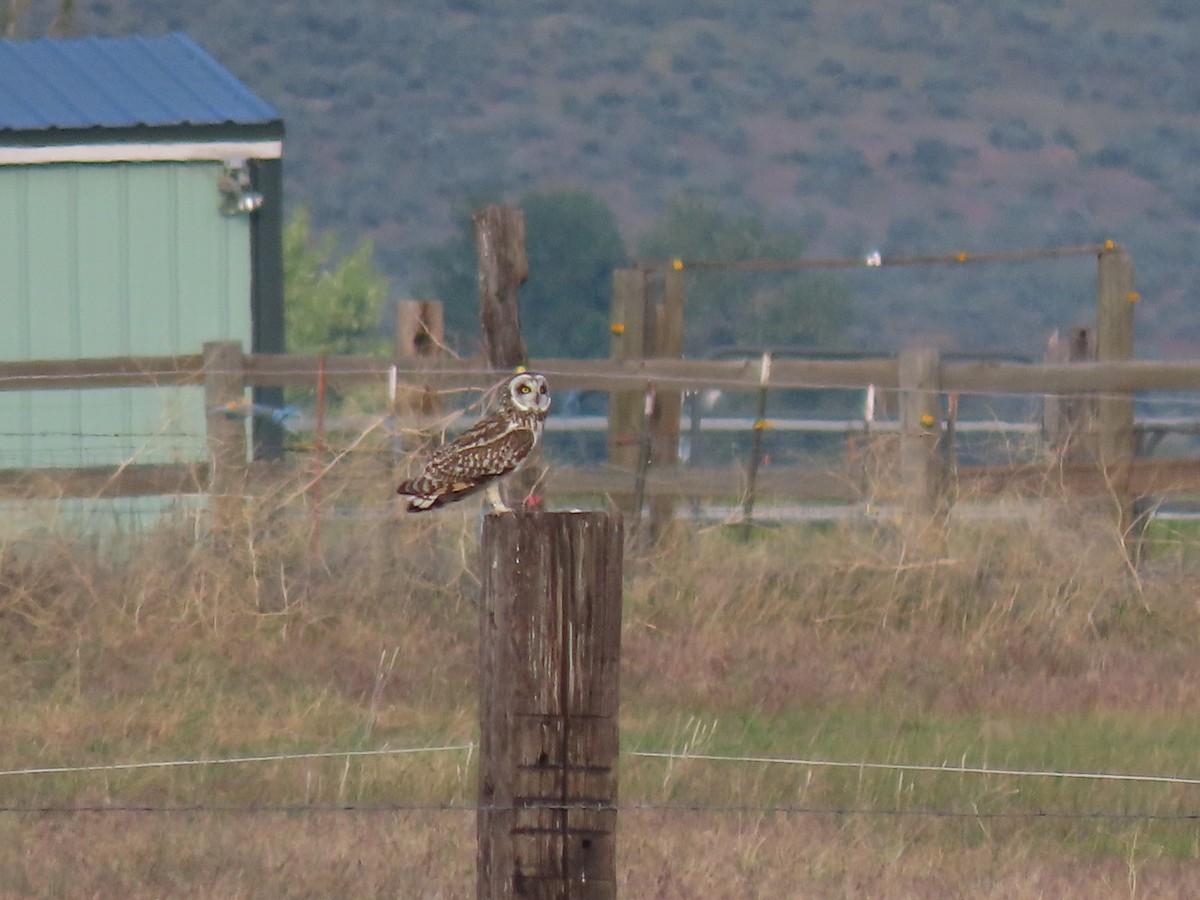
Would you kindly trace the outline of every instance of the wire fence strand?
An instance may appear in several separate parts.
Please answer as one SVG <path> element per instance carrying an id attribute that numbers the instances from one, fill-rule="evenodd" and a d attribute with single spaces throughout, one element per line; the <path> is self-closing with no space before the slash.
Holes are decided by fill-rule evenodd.
<path id="1" fill-rule="evenodd" d="M 0 814 L 53 815 L 132 813 L 167 814 L 274 814 L 279 815 L 445 813 L 465 814 L 517 812 L 533 809 L 553 811 L 605 811 L 628 814 L 646 813 L 681 814 L 817 816 L 845 817 L 862 816 L 979 820 L 1043 820 L 1193 823 L 1200 821 L 1200 812 L 1159 812 L 1148 810 L 988 810 L 933 807 L 870 807 L 775 804 L 727 804 L 634 802 L 611 805 L 556 803 L 531 805 L 504 805 L 445 802 L 441 803 L 315 804 L 131 804 L 127 803 L 66 805 L 0 805 Z"/>
<path id="2" fill-rule="evenodd" d="M 657 751 L 628 751 L 626 755 L 639 758 L 691 761 L 784 765 L 817 768 L 840 768 L 864 770 L 884 770 L 898 772 L 916 772 L 981 775 L 1033 778 L 1083 779 L 1098 781 L 1157 783 L 1185 785 L 1200 785 L 1200 777 L 1122 773 L 1054 770 L 1038 770 L 945 764 L 913 764 L 765 756 L 746 756 Z"/>
<path id="3" fill-rule="evenodd" d="M 162 768 L 224 765 L 335 758 L 347 758 L 377 756 L 389 756 L 443 752 L 473 752 L 475 745 L 471 743 L 452 745 L 356 750 L 326 751 L 219 758 L 200 758 L 69 766 L 30 767 L 0 770 L 0 777 L 39 775 L 54 775 Z"/>
<path id="4" fill-rule="evenodd" d="M 673 762 L 705 762 L 774 765 L 815 768 L 835 768 L 1031 778 L 1083 779 L 1097 781 L 1150 783 L 1200 786 L 1200 777 L 1189 776 L 1095 771 L 1045 770 L 950 764 L 889 763 L 855 760 L 757 755 L 743 755 L 647 750 L 621 751 L 621 756 L 629 758 L 665 760 Z M 394 748 L 389 747 L 207 758 L 195 758 L 66 766 L 28 767 L 0 770 L 0 777 L 75 774 L 161 768 L 227 765 L 321 759 L 396 756 L 432 753 L 466 752 L 470 760 L 477 746 L 473 741 L 465 743 Z"/>

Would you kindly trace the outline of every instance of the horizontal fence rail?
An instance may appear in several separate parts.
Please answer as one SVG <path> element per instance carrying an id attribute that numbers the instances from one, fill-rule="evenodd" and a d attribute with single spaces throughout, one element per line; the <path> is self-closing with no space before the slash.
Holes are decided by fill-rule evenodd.
<path id="1" fill-rule="evenodd" d="M 942 361 L 940 369 L 941 389 L 947 392 L 999 394 L 1097 394 L 1200 389 L 1200 361 L 1122 361 L 1061 364 Z M 534 359 L 528 367 L 554 377 L 555 390 L 601 391 L 630 390 L 653 382 L 657 389 L 686 391 L 712 388 L 753 393 L 761 388 L 760 359 L 700 360 L 658 358 L 625 360 Z M 197 355 L 0 362 L 0 391 L 50 390 L 200 384 L 203 379 L 202 357 Z M 847 360 L 773 360 L 769 383 L 771 389 L 899 388 L 898 363 L 894 356 Z M 398 380 L 405 384 L 444 390 L 484 389 L 509 373 L 491 369 L 478 360 L 431 358 L 394 364 Z M 315 386 L 321 357 L 312 355 L 248 354 L 243 357 L 245 384 L 255 387 Z M 387 380 L 394 363 L 386 357 L 349 355 L 324 357 L 326 383 L 338 388 Z"/>
<path id="2" fill-rule="evenodd" d="M 167 385 L 200 384 L 203 378 L 203 356 L 196 354 L 180 356 L 115 357 L 62 360 L 0 361 L 0 391 L 56 390 L 90 388 L 137 387 Z"/>
<path id="3" fill-rule="evenodd" d="M 938 391 L 944 394 L 1125 395 L 1138 392 L 1200 389 L 1200 362 L 1115 361 L 1056 364 L 945 361 L 939 364 Z M 316 387 L 319 376 L 329 388 L 389 384 L 435 391 L 471 391 L 489 388 L 505 375 L 475 360 L 428 358 L 393 361 L 386 357 L 244 354 L 238 376 L 246 387 Z M 543 359 L 529 365 L 549 376 L 556 391 L 697 391 L 715 388 L 735 392 L 763 391 L 761 359 L 699 360 L 652 358 L 626 360 Z M 212 478 L 210 463 L 192 462 L 0 470 L 0 497 L 42 499 L 206 493 Z M 190 355 L 0 362 L 0 392 L 104 388 L 203 385 L 206 375 L 203 355 Z M 738 498 L 748 492 L 747 474 L 739 467 L 713 468 L 656 464 L 641 472 L 616 466 L 551 466 L 543 483 L 549 490 L 566 495 L 602 494 L 623 495 L 640 491 L 649 498 Z M 1070 491 L 1099 494 L 1112 489 L 1105 472 L 1091 462 L 954 466 L 958 491 L 984 495 L 1005 492 L 1032 496 L 1056 485 Z M 899 389 L 899 361 L 892 357 L 858 359 L 775 359 L 767 385 L 770 389 Z M 776 464 L 759 469 L 752 491 L 783 502 L 841 503 L 865 500 L 861 478 L 823 468 Z M 761 427 L 798 432 L 841 434 L 897 431 L 897 421 L 783 419 L 762 422 L 746 417 L 703 417 L 700 431 L 750 432 Z M 1196 460 L 1133 459 L 1124 487 L 1136 495 L 1200 491 L 1200 464 Z M 246 490 L 251 492 L 287 476 L 303 479 L 312 466 L 251 463 L 246 470 Z M 954 432 L 1034 434 L 1041 430 L 1038 422 L 954 421 Z M 1198 433 L 1200 425 L 1182 416 L 1139 417 L 1134 426 L 1138 432 Z M 554 416 L 548 424 L 549 431 L 605 431 L 609 426 L 606 417 Z M 389 426 L 387 417 L 353 417 L 363 430 Z M 405 432 L 435 424 L 427 416 L 405 418 Z M 296 425 L 311 426 L 302 415 Z"/>
<path id="4" fill-rule="evenodd" d="M 70 497 L 109 498 L 153 495 L 204 495 L 210 468 L 205 464 L 132 464 L 116 470 L 111 466 L 31 470 L 0 470 L 0 498 L 51 500 Z M 956 471 L 960 493 L 982 496 L 1001 493 L 1034 498 L 1053 488 L 1081 494 L 1104 493 L 1111 488 L 1095 465 L 1079 464 L 1048 466 L 1035 464 L 960 466 Z M 760 495 L 787 502 L 846 503 L 867 499 L 865 493 L 848 478 L 818 467 L 776 465 L 759 469 L 756 486 Z M 737 468 L 680 467 L 647 470 L 642 479 L 645 496 L 670 498 L 707 497 L 741 498 L 747 488 L 746 473 Z M 629 494 L 635 490 L 638 473 L 613 467 L 556 466 L 550 466 L 543 483 L 548 490 L 560 495 Z M 1131 464 L 1130 485 L 1135 494 L 1150 495 L 1200 491 L 1200 465 L 1189 459 L 1138 459 Z M 313 473 L 311 467 L 303 464 L 253 463 L 248 467 L 247 490 L 253 492 L 290 478 L 297 479 Z"/>
<path id="5" fill-rule="evenodd" d="M 204 493 L 208 482 L 209 465 L 202 463 L 139 463 L 120 467 L 106 466 L 0 470 L 0 497 L 35 499 L 55 499 L 73 497 L 103 498 Z"/>

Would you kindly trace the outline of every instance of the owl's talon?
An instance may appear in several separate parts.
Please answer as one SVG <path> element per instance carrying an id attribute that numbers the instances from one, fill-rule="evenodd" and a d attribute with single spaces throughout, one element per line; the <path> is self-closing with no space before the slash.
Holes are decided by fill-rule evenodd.
<path id="1" fill-rule="evenodd" d="M 489 483 L 486 490 L 487 498 L 491 505 L 491 509 L 490 514 L 497 515 L 514 512 L 513 510 L 504 503 L 500 493 L 498 484 L 494 481 Z"/>

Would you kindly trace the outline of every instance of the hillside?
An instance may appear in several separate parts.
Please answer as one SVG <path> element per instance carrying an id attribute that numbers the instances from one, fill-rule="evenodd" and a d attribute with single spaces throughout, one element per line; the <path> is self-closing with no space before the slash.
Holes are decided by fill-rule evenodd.
<path id="1" fill-rule="evenodd" d="M 316 226 L 335 228 L 347 243 L 369 233 L 399 297 L 424 279 L 421 250 L 452 232 L 455 211 L 474 190 L 497 189 L 514 202 L 530 190 L 569 186 L 589 190 L 614 209 L 629 248 L 670 199 L 688 190 L 717 199 L 733 211 L 750 210 L 809 240 L 809 255 L 914 254 L 1089 243 L 1111 237 L 1129 246 L 1138 266 L 1140 352 L 1148 357 L 1193 352 L 1200 346 L 1200 325 L 1188 302 L 1200 272 L 1194 252 L 1200 190 L 1192 174 L 1200 153 L 1200 87 L 1191 76 L 1200 55 L 1200 7 L 1177 0 L 1152 0 L 1149 10 L 1107 0 L 1003 0 L 983 7 L 965 2 L 876 4 L 858 0 L 756 3 L 752 9 L 714 2 L 538 0 L 517 5 L 451 0 L 423 4 L 283 2 L 253 8 L 227 0 L 185 0 L 167 5 L 138 0 L 81 3 L 80 28 L 102 34 L 186 31 L 285 115 L 288 129 L 286 174 L 289 203 L 310 206 Z M 945 348 L 1033 353 L 1049 330 L 1090 316 L 1094 269 L 1087 260 L 1011 267 L 869 271 L 844 277 L 858 308 L 855 342 L 888 346 L 932 332 Z"/>

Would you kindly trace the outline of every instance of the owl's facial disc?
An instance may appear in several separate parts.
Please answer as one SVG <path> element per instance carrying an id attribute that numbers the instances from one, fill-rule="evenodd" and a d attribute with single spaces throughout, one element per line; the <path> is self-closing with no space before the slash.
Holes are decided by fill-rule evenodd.
<path id="1" fill-rule="evenodd" d="M 525 373 L 514 379 L 510 386 L 510 394 L 515 405 L 521 410 L 534 411 L 543 411 L 548 409 L 550 405 L 550 399 L 548 386 L 544 377 L 540 375 Z"/>

